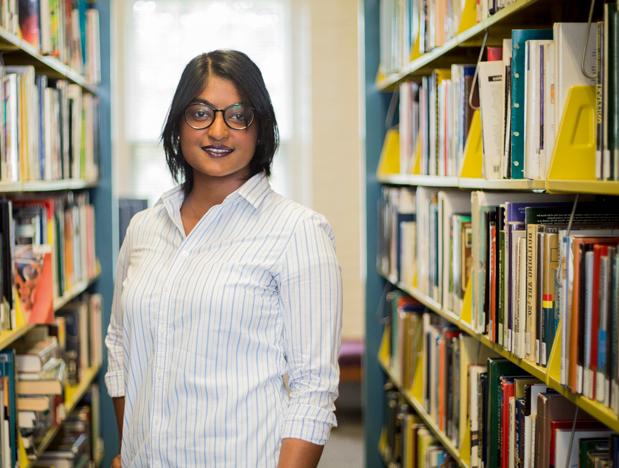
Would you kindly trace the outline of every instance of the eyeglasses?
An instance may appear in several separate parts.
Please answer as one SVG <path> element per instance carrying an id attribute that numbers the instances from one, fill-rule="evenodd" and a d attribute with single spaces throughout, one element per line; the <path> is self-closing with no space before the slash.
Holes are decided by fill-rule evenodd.
<path id="1" fill-rule="evenodd" d="M 253 123 L 254 117 L 254 109 L 241 103 L 236 103 L 229 106 L 224 109 L 217 109 L 205 103 L 195 103 L 188 106 L 184 113 L 184 117 L 187 124 L 192 128 L 198 130 L 202 130 L 211 126 L 215 120 L 217 112 L 221 112 L 225 123 L 230 128 L 236 130 L 242 130 L 248 128 Z"/>

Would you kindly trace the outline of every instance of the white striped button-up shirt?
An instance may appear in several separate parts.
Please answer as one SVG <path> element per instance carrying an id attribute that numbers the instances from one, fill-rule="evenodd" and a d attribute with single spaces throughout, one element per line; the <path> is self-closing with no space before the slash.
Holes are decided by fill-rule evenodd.
<path id="1" fill-rule="evenodd" d="M 341 324 L 341 275 L 334 249 L 333 232 L 324 217 L 273 192 L 264 174 L 257 174 L 205 214 L 187 237 L 179 213 L 184 196 L 180 187 L 167 192 L 154 207 L 137 214 L 131 222 L 119 255 L 112 313 L 106 341 L 109 359 L 106 384 L 111 397 L 125 396 L 124 422 L 121 459 L 123 467 L 276 467 L 282 438 L 296 438 L 324 445 L 336 420 L 333 414 L 339 376 L 338 359 Z M 288 374 L 289 391 L 283 384 L 283 374 Z"/>

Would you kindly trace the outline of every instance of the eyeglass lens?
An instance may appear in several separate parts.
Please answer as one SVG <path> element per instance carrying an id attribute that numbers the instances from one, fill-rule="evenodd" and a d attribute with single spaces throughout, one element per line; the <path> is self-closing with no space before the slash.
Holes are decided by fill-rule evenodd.
<path id="1" fill-rule="evenodd" d="M 217 112 L 222 112 L 225 123 L 231 128 L 240 130 L 245 129 L 252 124 L 254 117 L 254 113 L 252 109 L 240 103 L 234 104 L 222 110 L 215 109 L 203 103 L 197 103 L 189 106 L 185 112 L 185 118 L 188 125 L 195 129 L 204 129 L 210 126 L 214 121 Z"/>

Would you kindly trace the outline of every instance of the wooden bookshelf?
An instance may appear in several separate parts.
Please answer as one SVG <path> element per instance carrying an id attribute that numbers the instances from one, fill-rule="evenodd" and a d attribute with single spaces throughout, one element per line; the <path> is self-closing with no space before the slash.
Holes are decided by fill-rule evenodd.
<path id="1" fill-rule="evenodd" d="M 413 288 L 401 284 L 391 283 L 391 284 L 420 302 L 427 308 L 456 326 L 462 331 L 466 333 L 499 355 L 509 360 L 554 390 L 566 397 L 580 408 L 593 416 L 614 431 L 619 432 L 619 416 L 615 415 L 613 411 L 599 402 L 590 399 L 582 395 L 574 393 L 552 378 L 547 367 L 541 366 L 526 359 L 521 358 L 506 349 L 501 345 L 492 341 L 486 336 L 475 331 L 472 326 L 461 319 L 457 314 L 444 310 L 439 303 Z M 384 360 L 379 358 L 382 366 L 388 365 Z M 397 381 L 390 374 L 390 379 L 397 385 Z M 387 276 L 381 275 L 388 281 Z"/>
<path id="2" fill-rule="evenodd" d="M 86 393 L 94 381 L 99 371 L 100 366 L 96 366 L 88 369 L 82 370 L 82 380 L 76 385 L 69 385 L 65 386 L 65 400 L 64 407 L 66 416 L 69 416 Z M 37 447 L 36 451 L 37 457 L 47 449 L 58 433 L 61 425 L 55 425 L 48 430 L 48 431 Z M 26 468 L 30 466 L 30 461 L 26 464 Z"/>
<path id="3" fill-rule="evenodd" d="M 54 298 L 54 310 L 58 310 L 84 292 L 100 275 L 101 270 L 100 265 L 97 265 L 97 271 L 96 275 L 88 280 L 82 281 L 74 285 L 72 289 L 63 296 L 58 298 Z"/>
<path id="4" fill-rule="evenodd" d="M 381 366 L 391 382 L 395 385 L 406 400 L 415 410 L 416 413 L 441 444 L 461 467 L 465 467 L 469 466 L 462 462 L 459 449 L 455 445 L 438 426 L 432 417 L 428 413 L 423 405 L 414 398 L 409 390 L 404 388 L 397 377 L 392 371 L 387 361 L 379 356 L 378 358 Z"/>
<path id="5" fill-rule="evenodd" d="M 557 116 L 557 141 L 564 139 L 555 145 L 547 178 L 542 180 L 488 180 L 481 178 L 481 149 L 469 160 L 465 159 L 475 170 L 461 172 L 465 177 L 400 174 L 375 175 L 381 161 L 379 157 L 385 134 L 383 130 L 387 108 L 385 99 L 375 99 L 379 92 L 396 92 L 400 84 L 430 74 L 433 69 L 447 67 L 455 63 L 475 63 L 483 37 L 488 32 L 486 45 L 500 45 L 499 39 L 509 37 L 511 28 L 547 27 L 556 21 L 587 21 L 580 9 L 575 17 L 561 8 L 565 3 L 552 0 L 519 0 L 486 19 L 463 30 L 440 46 L 422 55 L 415 52 L 419 50 L 414 43 L 411 52 L 411 59 L 397 72 L 385 75 L 379 71 L 374 81 L 380 60 L 380 29 L 377 21 L 370 20 L 378 10 L 376 2 L 366 0 L 363 5 L 366 22 L 365 42 L 366 48 L 366 115 L 366 186 L 368 227 L 366 232 L 368 257 L 367 267 L 369 292 L 366 296 L 366 321 L 373 325 L 375 307 L 380 294 L 388 289 L 380 277 L 418 301 L 431 311 L 442 317 L 494 353 L 509 360 L 566 398 L 614 431 L 619 432 L 619 416 L 602 404 L 570 390 L 559 382 L 556 367 L 549 362 L 554 359 L 556 364 L 560 359 L 560 346 L 554 346 L 547 367 L 519 357 L 475 330 L 474 326 L 462 318 L 470 319 L 470 303 L 461 311 L 448 311 L 441 304 L 411 285 L 402 284 L 377 271 L 372 264 L 376 257 L 379 218 L 375 216 L 377 195 L 384 185 L 491 191 L 584 194 L 619 196 L 619 182 L 595 180 L 595 144 L 591 144 L 590 137 L 596 133 L 588 131 L 590 123 L 587 119 L 576 119 L 580 112 L 567 98 L 563 116 Z M 439 430 L 409 389 L 402 389 L 384 354 L 379 354 L 368 373 L 376 366 L 382 369 L 448 452 L 464 467 L 464 461 L 453 443 Z M 369 398 L 367 402 L 371 431 L 376 431 L 374 400 L 380 401 L 380 389 L 367 379 Z M 371 327 L 366 327 L 367 345 L 372 356 L 378 341 Z M 569 139 L 575 135 L 583 135 L 579 147 Z M 368 456 L 368 466 L 374 466 L 374 453 Z M 419 153 L 413 158 L 418 172 L 420 158 Z M 399 153 L 395 151 L 393 160 L 398 161 Z"/>
<path id="6" fill-rule="evenodd" d="M 72 179 L 70 180 L 48 181 L 36 181 L 9 183 L 5 182 L 0 182 L 0 193 L 19 193 L 42 192 L 64 191 L 85 189 L 97 187 L 97 181 L 87 181 L 76 179 Z"/>
<path id="7" fill-rule="evenodd" d="M 35 325 L 27 324 L 14 330 L 6 330 L 0 332 L 0 349 L 5 348 L 18 339 L 27 333 L 34 328 Z"/>
<path id="8" fill-rule="evenodd" d="M 101 83 L 91 84 L 80 70 L 75 69 L 55 57 L 42 54 L 39 49 L 7 29 L 0 27 L 0 52 L 2 56 L 2 66 L 25 65 L 34 67 L 36 74 L 44 75 L 51 79 L 50 86 L 56 78 L 80 86 L 84 96 L 94 97 L 98 104 L 94 106 L 93 117 L 100 125 L 94 129 L 97 135 L 92 142 L 95 146 L 94 151 L 101 156 L 96 163 L 101 175 L 98 180 L 83 180 L 79 179 L 43 181 L 0 182 L 0 194 L 13 199 L 31 197 L 35 194 L 49 194 L 53 192 L 67 192 L 79 190 L 92 189 L 94 194 L 91 198 L 97 227 L 97 243 L 96 247 L 106 271 L 112 271 L 115 254 L 112 243 L 108 241 L 118 229 L 112 214 L 115 207 L 112 195 L 110 135 L 109 125 L 110 95 L 109 59 L 110 53 L 110 0 L 100 0 L 95 3 L 99 14 L 88 18 L 98 18 L 98 30 L 95 35 L 102 55 L 97 60 L 101 74 Z M 100 278 L 102 269 L 98 262 L 95 277 L 74 284 L 70 291 L 53 301 L 53 310 L 58 310 L 85 291 L 99 279 L 96 285 L 107 307 L 112 301 L 112 274 Z M 95 380 L 99 371 L 98 367 L 83 370 L 79 384 L 65 387 L 65 414 L 70 414 Z M 0 332 L 0 349 L 8 347 L 33 329 L 35 325 L 23 324 L 23 314 L 18 312 L 18 327 L 14 330 Z M 37 454 L 44 451 L 58 434 L 59 426 L 50 429 L 36 449 Z M 26 458 L 21 436 L 17 449 L 19 466 L 23 468 L 34 464 Z M 95 6 L 93 2 L 84 1 L 80 3 L 80 13 L 85 14 L 87 7 Z M 17 125 L 21 125 L 27 116 L 20 113 Z M 103 465 L 104 452 L 96 454 Z M 80 25 L 84 38 L 87 33 L 84 25 Z M 103 422 L 108 417 L 104 412 L 100 411 Z M 107 431 L 98 431 L 104 435 Z"/>
<path id="9" fill-rule="evenodd" d="M 72 300 L 84 292 L 95 281 L 96 281 L 100 274 L 100 266 L 96 275 L 88 281 L 83 281 L 75 285 L 72 290 L 65 294 L 63 297 L 54 299 L 54 310 L 58 310 Z M 18 339 L 33 329 L 35 325 L 27 324 L 20 327 L 15 330 L 3 331 L 0 332 L 0 349 L 6 348 Z"/>
<path id="10" fill-rule="evenodd" d="M 485 31 L 500 25 L 508 20 L 511 21 L 515 15 L 525 13 L 526 9 L 540 0 L 519 0 L 514 3 L 500 10 L 495 14 L 453 37 L 444 44 L 431 50 L 431 51 L 408 63 L 402 70 L 397 73 L 391 74 L 378 81 L 376 84 L 377 90 L 386 91 L 393 90 L 403 81 L 410 77 L 422 74 L 426 74 L 430 70 L 438 66 L 438 61 L 445 58 L 445 56 L 464 46 L 471 45 L 472 40 L 480 37 Z M 477 45 L 478 41 L 473 44 Z"/>
<path id="11" fill-rule="evenodd" d="M 4 28 L 0 28 L 0 51 L 6 52 L 4 59 L 7 64 L 25 64 L 34 65 L 39 71 L 51 76 L 59 78 L 67 79 L 80 86 L 92 94 L 97 94 L 97 87 L 89 84 L 81 74 L 54 57 L 42 55 L 33 45 L 11 33 Z"/>

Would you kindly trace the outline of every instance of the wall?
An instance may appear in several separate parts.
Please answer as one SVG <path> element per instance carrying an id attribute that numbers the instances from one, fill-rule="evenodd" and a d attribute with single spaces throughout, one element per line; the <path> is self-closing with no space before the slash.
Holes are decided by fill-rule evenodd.
<path id="1" fill-rule="evenodd" d="M 362 225 L 363 196 L 362 189 L 362 166 L 360 120 L 360 107 L 358 33 L 358 0 L 314 0 L 304 2 L 311 16 L 309 27 L 311 103 L 312 117 L 310 172 L 312 176 L 310 206 L 325 215 L 332 224 L 336 233 L 338 257 L 342 266 L 344 289 L 344 306 L 343 337 L 348 338 L 360 338 L 364 336 L 364 293 L 362 271 L 363 258 L 361 249 L 363 232 Z"/>

